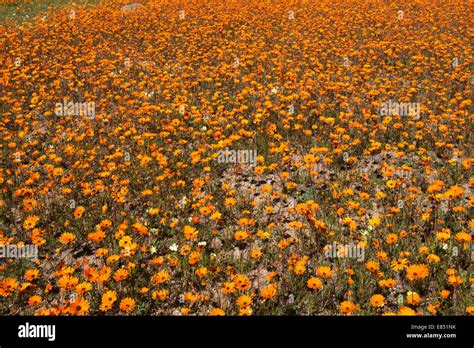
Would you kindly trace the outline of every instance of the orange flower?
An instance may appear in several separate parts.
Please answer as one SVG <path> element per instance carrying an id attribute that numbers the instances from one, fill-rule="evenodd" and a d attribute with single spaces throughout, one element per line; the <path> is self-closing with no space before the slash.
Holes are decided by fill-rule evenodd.
<path id="1" fill-rule="evenodd" d="M 78 297 L 74 301 L 70 306 L 70 310 L 72 314 L 79 315 L 84 315 L 88 312 L 90 307 L 89 302 L 82 298 Z"/>
<path id="2" fill-rule="evenodd" d="M 470 243 L 472 239 L 471 235 L 467 233 L 463 232 L 460 232 L 455 235 L 456 240 L 463 243 Z"/>
<path id="3" fill-rule="evenodd" d="M 195 272 L 196 274 L 199 278 L 203 278 L 207 275 L 208 271 L 209 270 L 205 267 L 201 267 Z"/>
<path id="4" fill-rule="evenodd" d="M 186 239 L 189 240 L 193 240 L 197 239 L 198 235 L 198 230 L 191 226 L 186 225 L 185 227 L 184 225 L 184 234 Z"/>
<path id="5" fill-rule="evenodd" d="M 391 267 L 396 271 L 402 270 L 407 268 L 408 266 L 407 267 L 408 260 L 404 258 L 400 258 L 402 259 L 395 260 L 391 262 Z"/>
<path id="6" fill-rule="evenodd" d="M 374 307 L 382 307 L 384 306 L 386 302 L 385 303 L 385 298 L 384 296 L 380 294 L 375 294 L 377 295 L 373 295 L 370 299 L 370 304 Z"/>
<path id="7" fill-rule="evenodd" d="M 225 314 L 224 310 L 223 310 L 219 308 L 213 308 L 209 313 L 210 316 L 225 316 Z"/>
<path id="8" fill-rule="evenodd" d="M 109 290 L 102 295 L 102 304 L 113 305 L 113 304 L 117 299 L 117 297 L 115 291 L 113 291 Z"/>
<path id="9" fill-rule="evenodd" d="M 125 269 L 118 269 L 115 273 L 113 277 L 114 280 L 118 282 L 122 281 L 126 279 L 127 279 L 128 275 L 128 271 Z"/>
<path id="10" fill-rule="evenodd" d="M 137 231 L 140 235 L 145 236 L 148 234 L 148 229 L 147 227 L 140 223 L 136 223 L 132 225 L 132 230 Z"/>
<path id="11" fill-rule="evenodd" d="M 251 253 L 251 255 L 252 259 L 257 260 L 261 257 L 263 253 L 262 253 L 261 249 L 253 249 Z"/>
<path id="12" fill-rule="evenodd" d="M 380 266 L 378 262 L 371 260 L 365 264 L 365 266 L 368 270 L 372 272 L 376 272 L 378 271 Z"/>
<path id="13" fill-rule="evenodd" d="M 388 288 L 392 288 L 396 285 L 396 281 L 394 279 L 390 278 L 391 279 L 381 280 L 380 279 L 379 284 L 381 287 Z"/>
<path id="14" fill-rule="evenodd" d="M 252 300 L 250 296 L 246 295 L 241 295 L 237 300 L 237 305 L 238 303 L 239 307 L 245 307 L 243 308 L 250 306 L 252 304 Z"/>
<path id="15" fill-rule="evenodd" d="M 305 273 L 306 269 L 305 265 L 305 261 L 304 260 L 296 263 L 294 267 L 294 273 L 298 275 L 301 275 Z"/>
<path id="16" fill-rule="evenodd" d="M 450 291 L 448 290 L 442 290 L 440 293 L 441 298 L 444 299 L 448 298 L 450 294 Z"/>
<path id="17" fill-rule="evenodd" d="M 155 300 L 157 299 L 164 300 L 168 297 L 169 293 L 169 290 L 163 289 L 162 290 L 158 290 L 153 292 L 152 294 L 152 298 Z"/>
<path id="18" fill-rule="evenodd" d="M 398 315 L 405 316 L 415 316 L 416 314 L 416 313 L 412 308 L 405 306 L 401 306 L 399 311 L 398 314 Z"/>
<path id="19" fill-rule="evenodd" d="M 463 280 L 460 276 L 454 275 L 452 275 L 448 277 L 448 283 L 454 286 L 458 286 L 462 284 L 464 282 Z"/>
<path id="20" fill-rule="evenodd" d="M 238 275 L 233 278 L 233 280 L 235 287 L 239 290 L 244 291 L 250 288 L 251 284 L 249 278 L 244 275 Z"/>
<path id="21" fill-rule="evenodd" d="M 157 273 L 152 276 L 152 282 L 154 285 L 161 284 L 167 282 L 171 278 L 169 273 L 167 271 L 163 270 Z"/>
<path id="22" fill-rule="evenodd" d="M 42 299 L 41 296 L 37 295 L 33 295 L 35 296 L 31 296 L 28 300 L 28 305 L 31 306 L 35 306 L 41 303 Z"/>
<path id="23" fill-rule="evenodd" d="M 235 240 L 240 241 L 242 241 L 248 238 L 250 235 L 248 231 L 237 231 L 234 236 Z"/>
<path id="24" fill-rule="evenodd" d="M 34 215 L 27 217 L 23 224 L 23 226 L 26 230 L 30 230 L 34 228 L 36 226 L 40 219 L 38 216 Z"/>
<path id="25" fill-rule="evenodd" d="M 387 244 L 391 245 L 392 244 L 397 242 L 398 241 L 398 237 L 395 233 L 391 233 L 387 235 L 386 240 Z"/>
<path id="26" fill-rule="evenodd" d="M 234 293 L 235 291 L 235 283 L 233 282 L 225 282 L 223 286 L 222 287 L 222 291 L 226 294 Z"/>
<path id="27" fill-rule="evenodd" d="M 81 282 L 83 283 L 78 284 L 75 289 L 78 294 L 82 295 L 84 294 L 92 289 L 92 285 L 90 283 L 86 282 Z"/>
<path id="28" fill-rule="evenodd" d="M 25 274 L 24 278 L 29 281 L 32 281 L 38 278 L 39 276 L 39 270 L 35 269 L 30 269 L 26 271 Z"/>
<path id="29" fill-rule="evenodd" d="M 320 279 L 316 277 L 311 277 L 307 282 L 307 284 L 308 288 L 313 289 L 320 289 L 323 287 L 323 283 L 322 283 L 321 279 Z"/>
<path id="30" fill-rule="evenodd" d="M 263 299 L 268 300 L 276 296 L 277 294 L 277 285 L 275 284 L 271 284 L 261 290 L 261 293 L 260 293 Z"/>
<path id="31" fill-rule="evenodd" d="M 135 307 L 136 301 L 131 298 L 128 297 L 121 300 L 119 307 L 123 312 L 128 313 L 132 311 Z"/>
<path id="32" fill-rule="evenodd" d="M 423 264 L 416 264 L 409 266 L 406 271 L 407 271 L 407 275 L 408 279 L 412 281 L 426 278 L 429 274 L 429 270 L 427 266 Z"/>
<path id="33" fill-rule="evenodd" d="M 328 278 L 332 277 L 332 272 L 330 267 L 326 266 L 319 266 L 316 271 L 319 276 L 323 278 Z"/>
<path id="34" fill-rule="evenodd" d="M 226 207 L 230 207 L 236 205 L 236 200 L 234 198 L 230 197 L 225 199 L 224 204 Z"/>
<path id="35" fill-rule="evenodd" d="M 82 217 L 85 211 L 85 208 L 82 206 L 77 206 L 75 210 L 73 215 L 74 215 L 75 218 L 78 219 Z"/>
<path id="36" fill-rule="evenodd" d="M 189 264 L 192 265 L 196 264 L 199 260 L 201 255 L 199 252 L 195 251 L 196 252 L 192 252 L 189 256 Z"/>
<path id="37" fill-rule="evenodd" d="M 415 306 L 419 304 L 421 300 L 420 296 L 415 292 L 408 292 L 407 295 L 407 303 L 411 305 L 415 305 Z"/>
<path id="38" fill-rule="evenodd" d="M 349 301 L 344 301 L 340 303 L 339 307 L 339 311 L 347 315 L 351 314 L 353 311 L 358 309 L 358 305 L 357 307 L 353 302 Z"/>
<path id="39" fill-rule="evenodd" d="M 59 238 L 59 242 L 63 244 L 68 244 L 75 240 L 76 238 L 76 236 L 74 234 L 66 232 L 66 233 L 61 234 L 61 236 Z"/>

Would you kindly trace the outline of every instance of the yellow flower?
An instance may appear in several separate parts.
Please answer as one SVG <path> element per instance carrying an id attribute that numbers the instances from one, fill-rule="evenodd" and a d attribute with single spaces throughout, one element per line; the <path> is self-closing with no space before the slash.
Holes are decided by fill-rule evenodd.
<path id="1" fill-rule="evenodd" d="M 213 308 L 209 313 L 210 316 L 225 316 L 225 314 L 224 310 L 223 310 L 219 308 Z"/>
<path id="2" fill-rule="evenodd" d="M 471 235 L 467 233 L 463 232 L 460 232 L 455 235 L 455 239 L 460 242 L 465 243 L 470 243 L 472 239 Z"/>
<path id="3" fill-rule="evenodd" d="M 454 275 L 452 275 L 448 277 L 448 283 L 454 286 L 458 286 L 462 284 L 464 282 L 463 280 L 460 276 Z"/>
<path id="4" fill-rule="evenodd" d="M 74 234 L 66 232 L 66 233 L 61 234 L 61 236 L 59 238 L 59 242 L 63 244 L 68 244 L 75 240 L 76 238 L 76 236 Z"/>
<path id="5" fill-rule="evenodd" d="M 380 225 L 380 218 L 378 217 L 374 217 L 370 219 L 368 223 L 371 227 L 376 227 Z"/>
<path id="6" fill-rule="evenodd" d="M 398 314 L 398 315 L 403 316 L 415 316 L 416 314 L 416 313 L 412 308 L 405 306 L 401 306 L 399 311 Z"/>
<path id="7" fill-rule="evenodd" d="M 23 224 L 23 226 L 26 230 L 30 230 L 34 228 L 36 226 L 40 219 L 38 216 L 33 215 L 27 217 Z"/>
<path id="8" fill-rule="evenodd" d="M 420 296 L 415 292 L 408 292 L 407 295 L 407 303 L 415 306 L 419 304 L 421 300 Z"/>

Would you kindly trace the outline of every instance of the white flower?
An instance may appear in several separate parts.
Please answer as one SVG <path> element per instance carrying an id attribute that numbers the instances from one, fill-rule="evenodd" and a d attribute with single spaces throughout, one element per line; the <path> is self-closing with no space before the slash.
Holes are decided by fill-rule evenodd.
<path id="1" fill-rule="evenodd" d="M 150 249 L 151 254 L 157 253 L 156 252 L 157 250 L 156 249 L 153 245 Z"/>
<path id="2" fill-rule="evenodd" d="M 172 244 L 169 248 L 170 250 L 176 252 L 178 249 L 178 247 L 176 243 Z"/>
<path id="3" fill-rule="evenodd" d="M 185 196 L 183 196 L 179 203 L 180 203 L 181 208 L 182 207 L 186 205 L 187 203 L 187 197 Z"/>
<path id="4" fill-rule="evenodd" d="M 202 241 L 198 243 L 198 246 L 202 246 L 203 247 L 207 245 L 208 244 L 204 241 Z"/>
<path id="5" fill-rule="evenodd" d="M 369 235 L 369 231 L 363 231 L 359 232 L 361 233 L 363 240 L 363 241 L 367 241 L 368 235 Z"/>

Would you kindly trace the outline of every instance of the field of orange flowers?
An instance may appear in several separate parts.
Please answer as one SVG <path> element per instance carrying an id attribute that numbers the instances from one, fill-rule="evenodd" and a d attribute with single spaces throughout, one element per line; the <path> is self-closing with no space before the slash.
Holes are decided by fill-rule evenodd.
<path id="1" fill-rule="evenodd" d="M 7 21 L 0 26 L 0 253 L 0 315 L 474 315 L 471 242 L 474 227 L 472 78 L 473 56 L 473 12 L 469 0 L 389 0 L 239 0 L 149 1 L 131 7 L 122 1 L 108 1 L 89 7 L 67 4 L 20 23 Z M 28 245 L 38 256 L 19 257 Z M 0 7 L 16 2 L 0 0 Z"/>

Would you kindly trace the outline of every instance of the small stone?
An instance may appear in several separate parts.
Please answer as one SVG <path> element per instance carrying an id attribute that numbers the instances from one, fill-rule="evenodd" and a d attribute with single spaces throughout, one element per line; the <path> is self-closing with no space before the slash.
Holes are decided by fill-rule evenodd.
<path id="1" fill-rule="evenodd" d="M 211 248 L 216 249 L 217 249 L 221 248 L 223 244 L 221 240 L 219 238 L 215 237 L 216 238 L 212 239 L 211 244 L 210 243 Z"/>
<path id="2" fill-rule="evenodd" d="M 124 12 L 130 11 L 135 9 L 138 8 L 142 7 L 143 5 L 139 3 L 131 3 L 133 4 L 128 4 L 123 6 L 121 9 Z"/>

